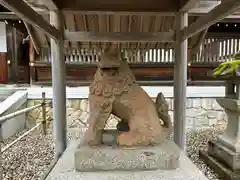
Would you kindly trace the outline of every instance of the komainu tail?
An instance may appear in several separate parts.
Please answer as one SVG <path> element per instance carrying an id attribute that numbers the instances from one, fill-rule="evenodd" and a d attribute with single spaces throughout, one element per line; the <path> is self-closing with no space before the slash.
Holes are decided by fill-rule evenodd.
<path id="1" fill-rule="evenodd" d="M 156 103 L 156 108 L 158 115 L 159 119 L 161 119 L 162 120 L 164 124 L 163 126 L 166 128 L 172 129 L 172 123 L 171 118 L 168 112 L 169 112 L 169 108 L 168 103 L 165 98 L 163 94 L 161 93 L 160 92 L 157 96 Z"/>

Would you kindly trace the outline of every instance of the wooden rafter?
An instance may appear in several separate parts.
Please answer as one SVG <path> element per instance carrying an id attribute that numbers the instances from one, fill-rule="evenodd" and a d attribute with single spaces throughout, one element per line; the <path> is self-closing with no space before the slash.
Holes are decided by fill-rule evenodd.
<path id="1" fill-rule="evenodd" d="M 160 30 L 161 24 L 161 18 L 163 17 L 158 17 L 157 15 L 155 22 L 155 26 L 154 30 L 158 32 L 161 32 L 161 28 Z M 155 43 L 156 49 L 158 48 L 158 44 L 160 43 L 157 42 Z"/>
<path id="2" fill-rule="evenodd" d="M 41 3 L 46 6 L 49 10 L 54 10 L 52 11 L 58 10 L 58 9 L 57 5 L 52 1 L 54 0 L 41 0 Z"/>
<path id="3" fill-rule="evenodd" d="M 24 2 L 21 0 L 0 0 L 0 4 L 4 6 L 6 8 L 13 12 L 17 15 L 22 19 L 32 25 L 37 27 L 52 38 L 54 39 L 58 39 L 59 36 L 60 38 L 61 33 L 56 28 L 52 26 L 47 22 L 44 19 L 41 15 L 36 12 L 29 6 Z"/>
<path id="4" fill-rule="evenodd" d="M 185 0 L 182 6 L 181 6 L 179 11 L 182 12 L 187 12 L 195 7 L 200 1 L 201 0 Z"/>
<path id="5" fill-rule="evenodd" d="M 12 20 L 20 20 L 21 18 L 14 13 L 12 12 L 0 12 L 0 19 L 6 20 L 10 19 L 10 20 L 14 19 Z"/>
<path id="6" fill-rule="evenodd" d="M 3 20 L 21 20 L 21 18 L 17 15 L 15 14 L 17 13 L 11 12 L 0 12 L 0 19 Z M 43 11 L 37 13 L 41 15 L 43 16 L 47 15 L 50 13 Z"/>
<path id="7" fill-rule="evenodd" d="M 140 27 L 139 31 L 142 32 L 143 30 L 143 16 L 141 16 L 140 19 L 140 24 L 139 27 L 140 25 L 139 29 Z M 140 43 L 138 41 L 137 43 L 137 49 L 139 49 L 139 47 Z"/>
<path id="8" fill-rule="evenodd" d="M 131 32 L 132 30 L 132 15 L 129 15 L 128 20 L 128 32 Z M 130 48 L 130 44 L 131 43 L 127 42 L 127 47 Z"/>
<path id="9" fill-rule="evenodd" d="M 115 17 L 114 15 L 114 27 L 113 31 L 116 32 L 120 32 L 121 31 L 120 27 L 121 29 L 121 16 L 120 15 L 116 15 Z M 116 43 L 117 47 L 119 47 L 119 43 Z"/>
<path id="10" fill-rule="evenodd" d="M 96 51 L 106 48 L 107 45 L 108 47 L 107 43 L 102 43 L 100 44 L 102 45 L 94 44 L 91 46 L 92 48 L 98 50 Z M 121 43 L 121 44 L 120 48 L 122 49 L 126 49 L 128 50 L 133 51 L 137 48 L 133 46 L 128 47 L 128 45 L 124 43 Z M 88 49 L 89 47 L 89 45 L 88 44 L 83 42 L 81 45 L 81 49 L 86 49 L 84 48 Z M 139 45 L 139 49 L 144 50 L 146 50 L 146 45 L 142 43 Z M 165 48 L 165 45 L 163 43 L 159 43 L 158 46 L 158 48 Z M 156 48 L 156 47 L 155 43 L 151 43 L 150 47 L 148 47 L 153 49 Z M 169 47 L 174 48 L 174 44 L 176 43 L 173 42 L 169 44 Z M 77 48 L 76 44 L 74 44 L 73 43 L 72 48 Z M 112 46 L 117 46 L 115 45 L 114 45 Z M 65 45 L 66 47 L 66 44 Z"/>
<path id="11" fill-rule="evenodd" d="M 106 25 L 106 20 L 105 15 L 99 15 L 99 32 L 105 32 L 107 28 Z M 101 46 L 101 42 L 98 42 L 97 45 L 97 46 L 99 50 Z"/>
<path id="12" fill-rule="evenodd" d="M 30 37 L 35 50 L 38 55 L 40 52 L 40 48 L 37 38 L 34 33 L 32 27 L 33 26 L 27 23 L 28 22 L 23 21 L 27 31 Z"/>
<path id="13" fill-rule="evenodd" d="M 68 27 L 66 23 L 69 21 L 66 20 L 67 16 L 65 14 L 64 25 L 64 29 L 68 29 L 66 28 Z M 64 48 L 68 50 L 69 49 L 71 49 L 71 42 L 68 41 L 66 47 Z M 77 47 L 76 46 L 76 48 L 77 48 Z"/>
<path id="14" fill-rule="evenodd" d="M 73 24 L 74 31 L 78 31 L 77 27 L 77 23 L 76 19 L 75 14 L 72 15 L 74 26 Z M 80 46 L 80 42 L 77 42 L 77 49 L 80 50 L 81 49 Z"/>
<path id="15" fill-rule="evenodd" d="M 84 31 L 88 31 L 88 26 L 87 21 L 88 23 L 87 18 L 87 16 L 85 14 L 83 17 L 84 29 Z M 88 44 L 89 48 L 91 45 L 89 41 Z"/>
<path id="16" fill-rule="evenodd" d="M 157 17 L 155 17 L 151 19 L 150 18 L 149 24 L 150 22 L 149 27 L 149 32 L 154 32 L 154 26 L 156 19 L 154 19 Z M 146 44 L 147 49 L 150 49 L 150 44 L 152 43 L 149 42 L 147 43 Z"/>
<path id="17" fill-rule="evenodd" d="M 229 32 L 231 33 L 225 32 L 208 32 L 206 36 L 209 38 L 213 38 L 228 39 L 234 39 L 232 38 L 238 39 L 240 36 L 240 32 Z"/>
<path id="18" fill-rule="evenodd" d="M 22 0 L 25 2 L 31 7 L 35 10 L 38 11 L 54 11 L 58 10 L 58 8 L 54 1 L 55 0 Z"/>
<path id="19" fill-rule="evenodd" d="M 43 36 L 45 37 L 48 49 L 49 48 L 50 50 L 51 43 L 50 45 L 50 40 L 47 35 Z"/>
<path id="20" fill-rule="evenodd" d="M 145 42 L 174 42 L 175 40 L 175 34 L 172 30 L 172 32 L 158 32 L 154 33 L 148 32 L 144 33 L 138 32 L 101 32 L 73 32 L 65 31 L 64 35 L 65 39 L 74 42 L 78 41 L 83 42 L 110 42 L 140 42 L 138 41 Z"/>
<path id="21" fill-rule="evenodd" d="M 167 17 L 162 17 L 162 22 L 160 27 L 160 31 L 163 31 L 166 20 Z M 166 45 L 166 43 L 164 43 L 164 48 Z"/>
<path id="22" fill-rule="evenodd" d="M 221 3 L 221 4 L 217 6 L 213 9 L 205 16 L 203 16 L 199 18 L 193 23 L 188 27 L 186 27 L 182 30 L 181 31 L 182 39 L 186 39 L 198 33 L 216 23 L 220 21 L 229 15 L 233 13 L 240 8 L 240 1 L 238 0 L 228 0 Z"/>
<path id="23" fill-rule="evenodd" d="M 194 46 L 192 48 L 192 54 L 195 54 L 199 52 L 201 44 L 202 44 L 205 38 L 208 31 L 208 28 L 204 30 L 200 33 L 198 40 Z"/>
<path id="24" fill-rule="evenodd" d="M 119 1 L 107 0 L 101 0 L 101 3 L 99 3 L 99 0 L 84 0 L 78 1 L 80 0 L 68 1 L 65 0 L 61 1 L 56 1 L 59 3 L 58 5 L 61 10 L 68 11 L 72 11 L 76 12 L 79 11 L 83 11 L 88 12 L 86 11 L 105 12 L 123 12 L 123 11 L 131 13 L 132 12 L 144 12 L 148 13 L 149 12 L 162 12 L 166 13 L 177 12 L 178 10 L 178 1 L 174 0 L 161 1 L 157 0 L 151 0 L 151 2 L 144 0 L 123 0 Z"/>

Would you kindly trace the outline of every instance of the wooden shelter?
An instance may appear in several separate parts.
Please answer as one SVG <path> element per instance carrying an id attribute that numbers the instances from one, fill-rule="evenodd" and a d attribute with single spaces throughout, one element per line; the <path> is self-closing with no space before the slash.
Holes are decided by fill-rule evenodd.
<path id="1" fill-rule="evenodd" d="M 142 85 L 152 85 L 173 84 L 173 65 L 175 58 L 174 41 L 167 41 L 168 35 L 173 36 L 176 26 L 176 14 L 175 10 L 158 12 L 153 9 L 148 12 L 134 11 L 130 13 L 127 11 L 122 12 L 118 11 L 104 11 L 101 9 L 97 11 L 88 11 L 84 10 L 78 11 L 75 9 L 64 8 L 62 11 L 64 27 L 66 31 L 65 34 L 69 38 L 75 34 L 80 40 L 73 38 L 64 42 L 64 49 L 66 68 L 66 82 L 68 86 L 89 85 L 96 69 L 95 65 L 99 59 L 99 51 L 107 45 L 112 40 L 119 37 L 118 33 L 121 32 L 123 39 L 117 41 L 116 45 L 119 46 L 130 64 L 138 82 Z M 210 77 L 206 74 L 218 65 L 219 62 L 227 60 L 236 52 L 240 50 L 240 40 L 238 31 L 240 26 L 239 21 L 240 16 L 238 12 L 235 13 L 222 20 L 221 23 L 215 24 L 191 37 L 188 40 L 188 67 L 187 72 L 188 85 L 200 85 L 214 82 L 214 85 L 222 84 L 222 81 Z M 17 74 L 15 81 L 20 82 L 29 82 L 30 75 L 30 82 L 39 85 L 51 85 L 51 65 L 50 38 L 42 31 L 38 28 L 25 22 L 20 25 L 18 21 L 20 17 L 4 9 L 0 15 L 0 19 L 7 20 L 11 19 L 10 24 L 14 24 L 18 28 L 29 33 L 32 41 L 30 43 L 30 68 L 27 63 L 19 65 L 11 70 Z M 194 4 L 185 4 L 189 7 L 188 20 L 191 25 L 194 22 L 208 11 L 219 4 L 219 0 L 208 0 L 206 1 L 198 1 Z M 50 21 L 48 2 L 40 0 L 26 0 L 26 2 L 48 22 Z M 87 36 L 95 37 L 97 32 L 99 39 L 86 39 Z M 165 37 L 159 41 L 157 35 Z M 108 40 L 104 40 L 108 31 Z M 227 34 L 222 32 L 230 30 Z M 89 2 L 86 6 L 90 6 L 91 2 Z M 139 41 L 140 35 L 143 40 Z"/>
<path id="2" fill-rule="evenodd" d="M 75 50 L 82 55 L 90 54 L 90 61 L 98 61 L 98 54 L 108 43 L 113 42 L 118 46 L 130 61 L 141 61 L 145 62 L 146 56 L 150 56 L 150 52 L 156 52 L 155 56 L 171 50 L 173 59 L 174 75 L 174 140 L 181 148 L 185 149 L 185 122 L 186 92 L 188 69 L 188 61 L 193 61 L 192 58 L 198 56 L 199 50 L 209 27 L 226 18 L 235 18 L 240 7 L 240 0 L 214 0 L 208 1 L 209 10 L 201 12 L 198 6 L 206 1 L 192 0 L 123 0 L 119 1 L 115 0 L 27 0 L 0 0 L 0 4 L 14 13 L 23 20 L 37 54 L 41 54 L 45 47 L 51 50 L 51 57 L 49 63 L 51 63 L 53 94 L 53 108 L 55 141 L 57 154 L 60 155 L 64 150 L 66 146 L 66 93 L 65 86 L 66 82 L 65 73 L 65 58 L 64 53 Z M 35 66 L 36 62 L 31 62 L 31 66 Z M 208 44 L 215 41 L 209 41 L 205 44 Z M 157 48 L 157 51 L 149 51 Z M 196 57 L 196 62 L 200 59 Z M 80 70 L 78 76 L 81 76 Z M 158 51 L 160 49 L 165 51 Z"/>

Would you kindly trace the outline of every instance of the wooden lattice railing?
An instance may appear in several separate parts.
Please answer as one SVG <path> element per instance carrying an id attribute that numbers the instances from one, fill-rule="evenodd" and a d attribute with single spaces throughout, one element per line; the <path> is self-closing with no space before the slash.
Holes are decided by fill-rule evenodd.
<path id="1" fill-rule="evenodd" d="M 228 61 L 232 59 L 232 57 L 236 52 L 240 51 L 240 39 L 233 38 L 231 39 L 223 39 L 225 38 L 219 39 L 209 38 L 204 40 L 204 44 L 200 46 L 200 52 L 198 53 L 193 57 L 192 58 L 192 62 L 205 62 L 203 63 L 219 62 Z"/>
<path id="2" fill-rule="evenodd" d="M 188 61 L 192 63 L 205 63 L 203 64 L 210 63 L 221 62 L 231 60 L 231 58 L 236 52 L 240 51 L 240 38 L 236 39 L 236 38 L 229 39 L 223 38 L 207 38 L 201 46 L 199 52 L 190 56 Z M 133 64 L 144 63 L 170 63 L 174 62 L 175 57 L 174 56 L 174 49 L 156 49 L 140 50 L 132 51 L 122 50 L 123 56 L 127 58 L 128 62 Z M 65 62 L 72 64 L 94 64 L 98 62 L 100 58 L 98 53 L 94 50 L 84 49 L 79 50 L 77 49 L 72 49 L 65 52 Z M 43 48 L 41 52 L 40 60 L 46 62 L 50 62 L 49 49 Z"/>

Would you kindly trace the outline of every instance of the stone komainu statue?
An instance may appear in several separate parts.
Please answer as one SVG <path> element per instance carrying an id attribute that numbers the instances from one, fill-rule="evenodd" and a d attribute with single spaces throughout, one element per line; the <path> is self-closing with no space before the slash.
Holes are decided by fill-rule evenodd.
<path id="1" fill-rule="evenodd" d="M 120 133 L 117 139 L 118 146 L 144 146 L 157 144 L 166 140 L 172 131 L 172 125 L 168 111 L 168 104 L 163 95 L 159 93 L 155 103 L 143 89 L 136 83 L 135 78 L 130 69 L 127 62 L 121 58 L 119 50 L 108 48 L 101 55 L 101 59 L 98 65 L 98 69 L 95 74 L 93 83 L 90 86 L 89 100 L 90 110 L 90 115 L 88 120 L 89 126 L 84 137 L 84 142 L 92 146 L 98 145 L 102 145 L 102 134 L 107 121 L 111 113 L 120 118 L 123 124 L 128 124 L 129 130 Z"/>

